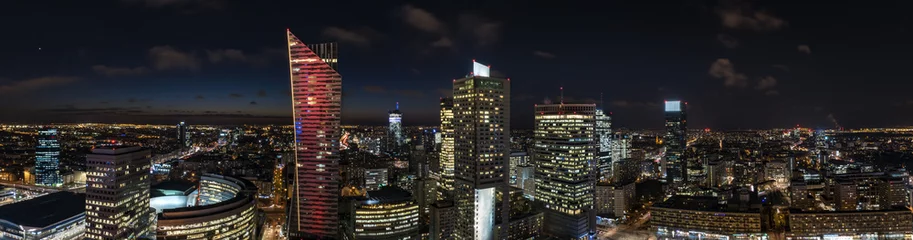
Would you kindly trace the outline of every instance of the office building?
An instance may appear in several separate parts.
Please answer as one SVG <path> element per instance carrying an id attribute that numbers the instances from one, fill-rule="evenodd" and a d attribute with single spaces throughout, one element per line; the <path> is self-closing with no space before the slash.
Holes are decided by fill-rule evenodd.
<path id="1" fill-rule="evenodd" d="M 453 124 L 453 98 L 442 98 L 440 103 L 441 135 L 441 148 L 439 160 L 440 161 L 441 177 L 442 182 L 438 185 L 445 191 L 453 191 L 454 171 L 454 140 L 455 140 Z"/>
<path id="2" fill-rule="evenodd" d="M 179 148 L 181 151 L 185 151 L 189 149 L 189 148 L 192 144 L 190 138 L 190 133 L 188 130 L 188 126 L 184 123 L 186 122 L 180 122 L 176 127 L 177 133 L 177 137 Z"/>
<path id="3" fill-rule="evenodd" d="M 562 239 L 581 239 L 595 234 L 595 212 L 593 206 L 599 148 L 596 133 L 595 104 L 561 104 L 539 104 L 535 106 L 534 143 L 532 150 L 536 174 L 536 200 L 544 204 L 545 209 L 545 234 Z"/>
<path id="4" fill-rule="evenodd" d="M 288 230 L 290 238 L 331 239 L 338 238 L 338 210 L 340 173 L 339 160 L 340 119 L 342 96 L 342 81 L 337 69 L 337 45 L 333 43 L 306 45 L 287 30 L 288 49 L 290 64 L 290 77 L 292 97 L 295 144 L 295 170 L 294 181 L 295 187 L 289 207 Z"/>
<path id="5" fill-rule="evenodd" d="M 429 239 L 434 240 L 442 240 L 453 239 L 453 231 L 455 223 L 454 215 L 456 210 L 452 201 L 441 200 L 432 204 L 430 210 Z"/>
<path id="6" fill-rule="evenodd" d="M 56 192 L 23 201 L 6 205 L 0 207 L 0 239 L 11 239 L 30 240 L 49 239 L 70 240 L 81 239 L 85 231 L 86 209 L 86 195 L 81 193 L 63 192 Z"/>
<path id="7" fill-rule="evenodd" d="M 402 114 L 399 109 L 399 104 L 397 101 L 395 110 L 389 111 L 387 135 L 387 152 L 396 153 L 401 153 L 402 149 L 401 150 L 402 146 L 405 142 L 403 130 L 402 125 Z"/>
<path id="8" fill-rule="evenodd" d="M 673 101 L 667 100 L 665 103 L 665 134 L 662 142 L 665 149 L 665 155 L 662 162 L 663 176 L 669 181 L 679 182 L 688 180 L 685 172 L 687 168 L 687 161 L 684 157 L 684 152 L 687 147 L 687 134 L 686 109 L 687 103 L 680 101 Z"/>
<path id="9" fill-rule="evenodd" d="M 634 206 L 634 200 L 636 192 L 635 184 L 634 182 L 622 183 L 611 183 L 599 182 L 596 186 L 595 202 L 597 214 L 601 217 L 605 218 L 618 219 L 623 218 L 628 211 Z"/>
<path id="10" fill-rule="evenodd" d="M 536 185 L 535 176 L 535 165 L 522 165 L 518 167 L 518 174 L 516 187 L 523 189 L 524 195 L 532 199 L 535 199 L 535 189 Z"/>
<path id="11" fill-rule="evenodd" d="M 258 189 L 254 183 L 244 179 L 213 174 L 203 174 L 198 185 L 178 183 L 157 184 L 153 190 L 152 204 L 158 212 L 156 239 L 260 239 L 257 229 L 260 222 L 258 218 L 256 203 Z"/>
<path id="12" fill-rule="evenodd" d="M 597 162 L 598 168 L 598 181 L 609 181 L 612 176 L 612 143 L 613 133 L 611 127 L 611 116 L 604 111 L 604 109 L 596 109 L 595 114 L 596 127 L 595 127 L 598 149 L 598 158 Z"/>
<path id="13" fill-rule="evenodd" d="M 507 219 L 508 201 L 501 201 L 501 212 L 496 211 L 496 193 L 499 189 L 506 191 L 508 179 L 510 144 L 510 80 L 495 78 L 489 76 L 489 67 L 473 61 L 473 72 L 467 77 L 453 81 L 454 104 L 453 112 L 455 176 L 454 200 L 456 209 L 454 231 L 454 239 L 470 239 L 489 240 L 495 238 L 495 215 L 501 215 L 500 219 Z M 508 221 L 501 221 L 503 226 Z"/>
<path id="14" fill-rule="evenodd" d="M 35 172 L 35 184 L 45 186 L 61 186 L 63 181 L 60 175 L 59 164 L 60 146 L 58 140 L 58 133 L 57 129 L 47 129 L 38 131 L 36 150 L 35 149 L 36 157 L 34 170 Z"/>
<path id="15" fill-rule="evenodd" d="M 365 169 L 364 174 L 365 185 L 364 186 L 367 191 L 379 190 L 381 187 L 388 186 L 388 168 L 379 168 L 377 169 Z"/>
<path id="16" fill-rule="evenodd" d="M 660 239 L 680 239 L 684 238 L 703 239 L 763 239 L 767 237 L 762 230 L 761 215 L 759 208 L 746 209 L 746 211 L 736 211 L 730 210 L 718 203 L 719 198 L 715 197 L 685 196 L 676 195 L 663 202 L 654 204 L 650 209 L 651 215 L 650 225 Z"/>
<path id="17" fill-rule="evenodd" d="M 519 152 L 511 152 L 510 157 L 509 163 L 510 167 L 509 171 L 510 173 L 509 184 L 513 186 L 518 186 L 518 182 L 519 168 L 524 165 L 529 165 L 529 157 L 526 151 Z"/>
<path id="18" fill-rule="evenodd" d="M 136 239 L 151 236 L 154 219 L 154 210 L 150 207 L 151 157 L 151 150 L 138 147 L 114 147 L 98 147 L 93 149 L 91 154 L 86 155 L 87 176 L 86 199 L 86 238 L 93 239 L 113 240 Z"/>
<path id="19" fill-rule="evenodd" d="M 375 191 L 368 191 L 365 199 L 356 199 L 351 202 L 350 209 L 352 215 L 347 225 L 346 235 L 348 239 L 383 240 L 406 240 L 419 239 L 419 207 L 408 191 L 395 187 L 385 187 Z"/>

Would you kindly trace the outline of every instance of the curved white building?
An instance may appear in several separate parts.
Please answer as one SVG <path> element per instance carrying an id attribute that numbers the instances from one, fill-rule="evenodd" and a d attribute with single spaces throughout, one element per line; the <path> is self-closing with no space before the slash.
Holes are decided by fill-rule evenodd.
<path id="1" fill-rule="evenodd" d="M 156 239 L 257 239 L 257 219 L 256 198 L 257 188 L 252 182 L 243 179 L 228 177 L 212 174 L 204 174 L 201 179 L 195 191 L 180 191 L 189 194 L 160 196 L 152 198 L 153 206 L 160 212 L 158 215 Z"/>

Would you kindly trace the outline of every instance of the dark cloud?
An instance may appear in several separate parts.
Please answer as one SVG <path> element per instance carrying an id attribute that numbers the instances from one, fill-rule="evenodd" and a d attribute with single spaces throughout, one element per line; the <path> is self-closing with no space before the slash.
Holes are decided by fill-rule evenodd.
<path id="1" fill-rule="evenodd" d="M 66 105 L 61 108 L 49 109 L 45 109 L 42 111 L 49 113 L 61 115 L 85 115 L 108 114 L 134 114 L 144 112 L 138 107 L 128 107 L 130 108 L 122 107 L 96 108 L 79 108 L 72 105 Z"/>
<path id="2" fill-rule="evenodd" d="M 248 58 L 243 51 L 235 49 L 219 49 L 215 50 L 206 50 L 206 53 L 210 62 L 214 63 L 218 63 L 231 61 L 240 62 L 247 62 Z"/>
<path id="3" fill-rule="evenodd" d="M 453 91 L 452 89 L 448 89 L 445 88 L 441 89 L 437 89 L 438 93 L 443 97 L 448 97 L 448 98 L 453 96 Z"/>
<path id="4" fill-rule="evenodd" d="M 323 36 L 342 42 L 352 44 L 357 46 L 366 47 L 372 44 L 372 41 L 369 33 L 376 33 L 377 32 L 365 27 L 361 32 L 353 30 L 349 30 L 338 27 L 327 27 L 322 32 Z M 368 32 L 368 33 L 361 33 L 363 32 Z"/>
<path id="5" fill-rule="evenodd" d="M 143 99 L 131 98 L 133 97 L 126 99 L 126 102 L 131 104 L 135 103 L 148 102 L 152 100 L 150 99 Z"/>
<path id="6" fill-rule="evenodd" d="M 196 95 L 195 98 L 197 100 L 203 100 L 206 98 L 202 95 Z"/>
<path id="7" fill-rule="evenodd" d="M 116 76 L 128 76 L 141 75 L 147 73 L 149 69 L 145 67 L 137 67 L 133 68 L 123 67 L 125 68 L 117 67 L 111 67 L 103 65 L 92 65 L 92 70 L 98 74 L 107 76 L 111 77 Z"/>
<path id="8" fill-rule="evenodd" d="M 157 46 L 149 49 L 149 55 L 152 62 L 152 66 L 157 70 L 199 70 L 201 64 L 194 54 L 189 52 L 183 52 L 170 46 Z"/>
<path id="9" fill-rule="evenodd" d="M 181 10 L 181 12 L 186 14 L 195 13 L 202 10 L 225 10 L 227 7 L 227 2 L 224 0 L 121 0 L 129 5 L 133 5 L 156 9 L 161 9 L 168 8 Z"/>
<path id="10" fill-rule="evenodd" d="M 768 76 L 761 78 L 756 88 L 756 89 L 763 90 L 769 89 L 775 87 L 777 84 L 777 79 L 771 76 Z"/>
<path id="11" fill-rule="evenodd" d="M 418 69 L 414 68 L 410 69 L 413 74 L 416 75 L 420 75 L 421 73 Z"/>
<path id="12" fill-rule="evenodd" d="M 230 93 L 228 96 L 231 98 L 239 98 L 243 97 L 243 95 L 239 93 Z"/>
<path id="13" fill-rule="evenodd" d="M 393 92 L 398 95 L 406 97 L 422 97 L 425 95 L 422 91 L 418 90 L 394 90 Z"/>
<path id="14" fill-rule="evenodd" d="M 99 102 L 99 104 L 107 104 L 110 102 L 106 101 L 103 101 Z"/>
<path id="15" fill-rule="evenodd" d="M 743 88 L 748 85 L 748 80 L 747 76 L 741 73 L 736 72 L 734 66 L 729 59 L 724 58 L 720 58 L 715 61 L 711 66 L 709 70 L 709 74 L 715 78 L 722 79 L 724 80 L 724 86 L 729 87 L 736 87 Z"/>
<path id="16" fill-rule="evenodd" d="M 537 50 L 535 51 L 533 51 L 533 55 L 543 58 L 550 59 L 557 57 L 553 54 L 548 52 Z"/>
<path id="17" fill-rule="evenodd" d="M 257 96 L 260 97 L 265 97 L 267 96 L 267 92 L 264 90 L 260 90 L 257 92 Z"/>
<path id="18" fill-rule="evenodd" d="M 362 87 L 362 90 L 369 93 L 386 93 L 386 89 L 384 87 L 380 86 L 368 85 L 366 85 Z"/>
<path id="19" fill-rule="evenodd" d="M 779 69 L 783 71 L 788 71 L 786 72 L 790 71 L 789 67 L 785 65 L 780 64 L 776 64 L 771 66 L 774 68 L 775 68 Z"/>
<path id="20" fill-rule="evenodd" d="M 807 54 L 810 54 L 811 52 L 810 47 L 807 45 L 799 45 L 797 48 L 799 52 Z"/>
<path id="21" fill-rule="evenodd" d="M 448 37 L 441 37 L 440 39 L 431 43 L 431 46 L 434 47 L 449 48 L 453 47 L 453 43 L 452 40 Z"/>
<path id="22" fill-rule="evenodd" d="M 611 101 L 609 104 L 615 107 L 622 108 L 655 108 L 660 107 L 660 104 L 655 102 L 644 102 L 636 101 L 618 100 L 614 100 L 616 101 Z"/>
<path id="23" fill-rule="evenodd" d="M 432 14 L 426 10 L 415 7 L 411 5 L 405 5 L 400 8 L 401 13 L 404 21 L 409 25 L 419 30 L 430 33 L 435 33 L 442 34 L 446 32 L 445 25 L 436 17 Z"/>
<path id="24" fill-rule="evenodd" d="M 256 105 L 259 104 L 255 101 L 252 101 L 248 104 L 252 105 Z"/>
<path id="25" fill-rule="evenodd" d="M 716 11 L 721 19 L 723 27 L 734 29 L 743 29 L 759 31 L 770 31 L 777 30 L 787 25 L 786 21 L 770 14 L 766 12 L 753 10 L 751 6 L 747 2 L 735 1 L 724 1 L 722 7 Z"/>
<path id="26" fill-rule="evenodd" d="M 17 81 L 0 81 L 0 93 L 7 94 L 23 93 L 43 88 L 67 84 L 78 81 L 81 78 L 73 77 L 51 76 L 49 77 L 44 77 L 34 78 Z"/>
<path id="27" fill-rule="evenodd" d="M 722 43 L 724 47 L 729 48 L 735 48 L 739 46 L 739 41 L 735 38 L 730 35 L 726 34 L 718 34 L 717 36 L 717 40 Z"/>
<path id="28" fill-rule="evenodd" d="M 479 15 L 473 14 L 461 14 L 459 17 L 460 30 L 464 33 L 474 37 L 476 45 L 483 46 L 494 44 L 499 40 L 502 28 L 502 23 L 493 21 Z"/>

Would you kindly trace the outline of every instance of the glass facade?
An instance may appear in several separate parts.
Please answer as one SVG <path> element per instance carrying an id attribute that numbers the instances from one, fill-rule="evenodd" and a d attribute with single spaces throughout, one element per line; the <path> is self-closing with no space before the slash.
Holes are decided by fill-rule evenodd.
<path id="1" fill-rule="evenodd" d="M 136 239 L 146 237 L 151 233 L 151 227 L 154 220 L 154 210 L 150 204 L 150 184 L 151 150 L 138 147 L 111 147 L 109 148 L 96 148 L 86 156 L 87 175 L 86 200 L 86 238 L 110 240 Z"/>
<path id="2" fill-rule="evenodd" d="M 341 76 L 337 71 L 337 45 L 333 43 L 306 45 L 287 30 L 291 91 L 292 95 L 293 119 L 295 130 L 296 187 L 289 210 L 289 231 L 292 237 L 333 239 L 338 235 L 338 200 L 340 193 L 339 184 L 340 178 L 339 157 L 340 121 L 342 86 Z"/>
<path id="3" fill-rule="evenodd" d="M 595 104 L 540 104 L 535 106 L 534 142 L 532 150 L 536 174 L 536 200 L 543 203 L 546 210 L 546 233 L 564 239 L 575 239 L 595 233 L 595 214 L 593 206 L 599 148 L 596 133 Z"/>
<path id="4" fill-rule="evenodd" d="M 419 219 L 419 206 L 411 199 L 401 199 L 393 201 L 385 201 L 379 202 L 370 200 L 356 203 L 354 207 L 353 232 L 352 231 L 353 239 L 374 239 L 397 240 L 418 239 Z"/>
<path id="5" fill-rule="evenodd" d="M 257 223 L 256 197 L 257 189 L 254 184 L 246 180 L 212 174 L 204 174 L 201 178 L 198 188 L 200 204 L 195 206 L 189 203 L 183 204 L 189 207 L 165 209 L 158 215 L 156 235 L 157 239 L 259 239 L 256 233 Z M 187 201 L 195 200 L 188 197 Z"/>
<path id="6" fill-rule="evenodd" d="M 598 140 L 598 159 L 597 163 L 598 167 L 598 180 L 603 181 L 607 181 L 611 179 L 612 175 L 612 155 L 611 151 L 612 147 L 611 144 L 613 133 L 611 127 L 611 116 L 600 109 L 595 109 L 595 125 L 596 137 Z"/>
<path id="7" fill-rule="evenodd" d="M 453 109 L 453 98 L 442 98 L 440 103 L 441 137 L 440 165 L 442 180 L 441 188 L 445 191 L 453 191 L 454 175 L 454 148 Z"/>
<path id="8" fill-rule="evenodd" d="M 61 186 L 63 182 L 59 172 L 59 162 L 60 146 L 58 140 L 58 133 L 57 129 L 40 130 L 37 137 L 35 169 L 34 167 L 36 178 L 34 184 L 48 186 Z"/>
<path id="9" fill-rule="evenodd" d="M 684 152 L 687 147 L 687 133 L 686 110 L 686 103 L 679 101 L 665 101 L 665 125 L 666 131 L 663 140 L 663 144 L 665 148 L 665 156 L 663 160 L 663 176 L 668 180 L 679 182 L 687 180 L 686 169 L 686 159 L 684 159 Z"/>
<path id="10" fill-rule="evenodd" d="M 389 112 L 388 124 L 387 141 L 387 152 L 398 152 L 402 149 L 399 148 L 405 143 L 402 126 L 402 114 L 399 110 L 399 104 L 397 103 L 395 110 Z"/>

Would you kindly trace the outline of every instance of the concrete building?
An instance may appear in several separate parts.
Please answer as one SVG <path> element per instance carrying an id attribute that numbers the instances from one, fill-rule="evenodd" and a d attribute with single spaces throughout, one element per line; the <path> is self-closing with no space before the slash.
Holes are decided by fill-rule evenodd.
<path id="1" fill-rule="evenodd" d="M 0 206 L 0 239 L 38 240 L 43 239 L 73 240 L 81 239 L 85 231 L 86 203 L 86 195 L 81 193 L 63 192 L 55 192 L 50 194 L 11 204 Z"/>
<path id="2" fill-rule="evenodd" d="M 609 183 L 601 182 L 596 184 L 596 209 L 597 213 L 600 217 L 618 219 L 622 218 L 633 206 L 636 190 L 634 182 L 622 183 Z"/>
<path id="3" fill-rule="evenodd" d="M 152 200 L 153 206 L 157 206 L 158 213 L 156 229 L 156 239 L 259 239 L 258 229 L 261 223 L 257 213 L 256 202 L 258 189 L 254 183 L 246 179 L 210 174 L 203 174 L 197 187 L 193 185 L 188 190 L 186 184 L 172 183 L 165 186 L 157 185 Z M 157 196 L 163 193 L 167 196 Z"/>
<path id="4" fill-rule="evenodd" d="M 697 197 L 676 195 L 661 203 L 654 204 L 650 209 L 652 217 L 650 223 L 657 236 L 661 239 L 680 239 L 684 238 L 695 239 L 753 239 L 757 237 L 766 237 L 766 233 L 762 232 L 762 218 L 759 209 L 750 209 L 746 211 L 731 211 L 718 204 L 718 197 Z"/>
<path id="5" fill-rule="evenodd" d="M 345 234 L 347 239 L 384 240 L 404 240 L 419 239 L 419 207 L 408 191 L 395 187 L 385 187 L 375 191 L 368 191 L 365 198 L 353 199 L 349 205 L 351 216 L 347 222 Z"/>
<path id="6" fill-rule="evenodd" d="M 364 184 L 366 190 L 369 191 L 379 190 L 382 186 L 388 186 L 388 168 L 378 168 L 376 169 L 365 169 L 364 174 L 365 186 Z"/>
<path id="7" fill-rule="evenodd" d="M 789 211 L 789 231 L 786 236 L 795 239 L 908 239 L 913 238 L 913 229 L 910 224 L 913 220 L 913 213 L 908 209 L 899 207 L 886 210 L 864 211 L 811 212 L 805 212 L 794 209 Z"/>
<path id="8" fill-rule="evenodd" d="M 151 150 L 138 147 L 125 147 L 102 147 L 93 149 L 91 154 L 86 155 L 87 176 L 86 199 L 86 238 L 94 239 L 113 240 L 136 239 L 151 236 L 154 219 L 154 211 L 150 206 L 150 186 Z"/>
<path id="9" fill-rule="evenodd" d="M 434 240 L 438 240 L 453 239 L 453 231 L 455 220 L 453 217 L 455 213 L 455 209 L 452 201 L 446 201 L 443 200 L 432 203 L 430 213 L 429 239 Z"/>

